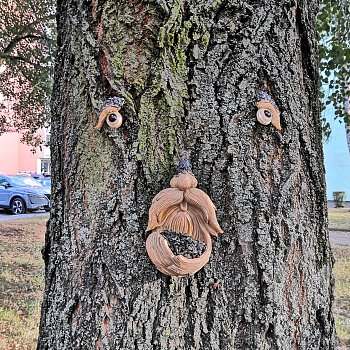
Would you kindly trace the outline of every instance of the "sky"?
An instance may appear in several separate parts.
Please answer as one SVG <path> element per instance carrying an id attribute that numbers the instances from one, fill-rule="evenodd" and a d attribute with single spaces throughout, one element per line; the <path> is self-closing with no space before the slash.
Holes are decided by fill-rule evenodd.
<path id="1" fill-rule="evenodd" d="M 324 153 L 326 173 L 327 193 L 327 200 L 333 200 L 333 191 L 346 191 L 346 200 L 350 202 L 350 153 L 347 145 L 346 134 L 344 123 L 339 123 L 339 120 L 334 120 L 334 108 L 330 105 L 324 112 L 328 122 L 331 124 L 331 135 L 328 141 L 324 142 Z"/>

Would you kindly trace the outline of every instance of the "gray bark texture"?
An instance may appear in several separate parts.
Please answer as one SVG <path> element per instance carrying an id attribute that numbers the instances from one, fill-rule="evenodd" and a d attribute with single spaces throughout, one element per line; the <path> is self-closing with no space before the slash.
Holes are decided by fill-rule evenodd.
<path id="1" fill-rule="evenodd" d="M 333 302 L 332 257 L 328 234 L 318 86 L 317 45 L 314 20 L 319 6 L 317 0 L 245 1 L 168 0 L 132 1 L 92 0 L 58 0 L 58 52 L 53 100 L 52 137 L 53 204 L 43 255 L 46 263 L 46 283 L 38 345 L 38 349 L 167 349 L 308 350 L 335 349 L 337 344 L 331 307 Z M 148 211 L 152 198 L 162 189 L 168 187 L 178 161 L 185 154 L 189 158 L 200 189 L 206 191 L 217 207 L 218 220 L 225 233 L 213 239 L 213 252 L 209 263 L 194 276 L 179 278 L 163 276 L 148 259 L 145 246 Z M 98 118 L 98 103 L 112 96 L 124 97 L 125 104 L 121 111 L 125 121 L 118 130 L 104 125 L 100 132 L 94 128 Z M 262 90 L 270 92 L 281 112 L 282 132 L 256 122 L 256 94 Z"/>
<path id="2" fill-rule="evenodd" d="M 345 122 L 345 126 L 347 142 L 349 153 L 350 151 L 350 115 L 350 102 L 348 98 L 347 98 L 345 102 L 345 114 L 348 116 L 346 121 Z"/>

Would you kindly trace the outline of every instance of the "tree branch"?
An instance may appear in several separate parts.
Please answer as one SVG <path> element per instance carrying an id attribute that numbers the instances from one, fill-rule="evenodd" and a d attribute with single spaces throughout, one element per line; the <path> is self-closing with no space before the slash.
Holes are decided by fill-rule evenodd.
<path id="1" fill-rule="evenodd" d="M 23 56 L 18 56 L 6 54 L 0 53 L 0 59 L 19 61 L 21 61 L 29 64 L 33 66 L 34 67 L 40 67 L 40 65 L 31 61 L 25 57 Z"/>
<path id="2" fill-rule="evenodd" d="M 44 36 L 31 34 L 26 34 L 28 35 L 21 36 L 17 36 L 13 39 L 10 42 L 5 49 L 4 48 L 3 54 L 6 54 L 10 52 L 14 49 L 17 44 L 26 39 L 33 39 L 37 40 L 45 38 Z"/>

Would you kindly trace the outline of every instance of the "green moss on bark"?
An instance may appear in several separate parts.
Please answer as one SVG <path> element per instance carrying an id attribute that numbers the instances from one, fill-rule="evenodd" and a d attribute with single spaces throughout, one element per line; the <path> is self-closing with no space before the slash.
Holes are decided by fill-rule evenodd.
<path id="1" fill-rule="evenodd" d="M 96 200 L 97 202 L 103 193 L 104 195 L 110 186 L 111 178 L 111 172 L 113 168 L 111 153 L 113 149 L 112 141 L 104 136 L 101 132 L 95 129 L 87 128 L 82 128 L 76 148 L 76 152 L 79 158 L 79 165 L 77 171 L 77 179 L 82 179 L 84 182 L 80 184 L 86 195 L 85 201 L 86 207 L 91 213 L 96 212 Z"/>
<path id="2" fill-rule="evenodd" d="M 137 158 L 142 161 L 149 183 L 155 182 L 154 177 L 169 177 L 168 171 L 173 166 L 178 146 L 180 132 L 183 128 L 182 124 L 185 117 L 184 104 L 189 97 L 188 90 L 188 66 L 191 61 L 201 55 L 206 49 L 209 43 L 210 35 L 205 23 L 200 17 L 185 9 L 185 1 L 177 0 L 172 6 L 169 14 L 166 18 L 158 14 L 157 8 L 150 5 L 146 6 L 136 2 L 132 8 L 127 4 L 121 6 L 118 13 L 109 10 L 112 6 L 105 5 L 104 12 L 102 16 L 103 28 L 113 28 L 113 30 L 108 30 L 103 38 L 104 50 L 108 57 L 108 79 L 115 90 L 126 99 L 125 109 L 132 113 L 128 118 L 136 121 L 138 129 L 138 143 Z M 133 95 L 125 96 L 130 89 L 134 91 Z M 195 46 L 190 47 L 191 41 Z M 135 95 L 139 100 L 135 101 Z"/>

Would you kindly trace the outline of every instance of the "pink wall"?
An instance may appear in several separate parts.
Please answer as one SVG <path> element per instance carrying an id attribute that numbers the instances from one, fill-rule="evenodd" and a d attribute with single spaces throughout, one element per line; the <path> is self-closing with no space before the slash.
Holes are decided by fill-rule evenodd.
<path id="1" fill-rule="evenodd" d="M 38 158 L 44 157 L 44 152 L 37 148 L 35 155 L 31 151 L 32 147 L 25 145 L 20 142 L 21 134 L 17 133 L 6 133 L 0 136 L 0 173 L 9 174 L 15 174 L 22 171 L 37 172 L 38 162 Z"/>
<path id="2" fill-rule="evenodd" d="M 15 174 L 19 172 L 40 172 L 40 162 L 39 158 L 48 158 L 50 157 L 48 148 L 43 146 L 41 150 L 40 147 L 36 148 L 35 153 L 32 152 L 33 148 L 22 143 L 20 141 L 22 134 L 14 132 L 8 132 L 10 133 L 0 134 L 0 173 L 9 174 Z M 5 100 L 0 92 L 0 102 L 7 104 L 7 111 L 10 117 L 12 111 L 12 101 Z M 44 139 L 45 134 L 45 130 L 41 129 L 36 132 Z M 6 67 L 0 64 L 0 74 Z"/>
<path id="3" fill-rule="evenodd" d="M 11 174 L 16 173 L 19 167 L 18 160 L 18 153 L 19 135 L 12 133 L 7 133 L 0 136 L 0 173 Z"/>

